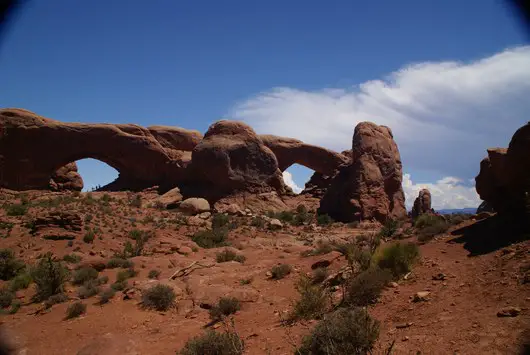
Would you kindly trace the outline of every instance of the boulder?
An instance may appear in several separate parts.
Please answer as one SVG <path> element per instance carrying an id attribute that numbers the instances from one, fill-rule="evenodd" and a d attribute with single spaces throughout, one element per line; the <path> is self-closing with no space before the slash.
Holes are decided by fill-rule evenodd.
<path id="1" fill-rule="evenodd" d="M 431 203 L 431 194 L 429 190 L 427 189 L 422 189 L 419 193 L 418 197 L 415 199 L 412 210 L 412 217 L 415 218 L 423 214 L 432 212 Z"/>
<path id="2" fill-rule="evenodd" d="M 252 128 L 244 123 L 235 121 L 221 120 L 211 125 L 200 143 L 192 151 L 192 167 L 194 183 L 202 185 L 201 195 L 216 197 L 226 196 L 238 191 L 246 191 L 254 193 L 274 190 L 285 191 L 285 187 L 276 157 L 273 153 L 262 141 Z"/>
<path id="3" fill-rule="evenodd" d="M 493 213 L 494 211 L 493 207 L 486 201 L 483 201 L 479 206 L 477 209 L 476 214 L 481 214 L 479 213 L 486 212 Z"/>
<path id="4" fill-rule="evenodd" d="M 78 172 L 77 166 L 75 162 L 72 162 L 60 168 L 53 173 L 51 177 L 49 185 L 51 190 L 56 191 L 63 191 L 68 190 L 77 191 L 81 191 L 83 187 L 83 182 L 82 178 Z"/>
<path id="5" fill-rule="evenodd" d="M 339 168 L 339 172 L 333 179 L 320 203 L 319 213 L 328 215 L 337 221 L 348 222 L 374 218 L 382 222 L 389 218 L 400 218 L 406 215 L 402 185 L 402 165 L 399 152 L 390 128 L 369 122 L 363 122 L 356 125 L 352 143 L 352 162 Z"/>
<path id="6" fill-rule="evenodd" d="M 35 218 L 33 222 L 33 228 L 32 232 L 38 232 L 44 229 L 49 228 L 60 228 L 69 231 L 82 231 L 82 220 L 79 214 L 73 212 L 65 211 L 53 211 L 48 213 L 41 215 Z"/>
<path id="7" fill-rule="evenodd" d="M 177 186 L 159 197 L 157 201 L 163 205 L 164 207 L 169 209 L 178 207 L 183 198 L 182 193 L 181 195 L 180 190 Z"/>
<path id="8" fill-rule="evenodd" d="M 511 140 L 507 149 L 503 148 L 491 148 L 487 150 L 488 156 L 481 161 L 479 173 L 475 179 L 477 192 L 482 200 L 495 211 L 501 214 L 521 215 L 529 212 L 530 200 L 529 192 L 530 190 L 530 123 L 528 123 L 516 131 Z"/>
<path id="9" fill-rule="evenodd" d="M 269 229 L 274 230 L 278 230 L 284 227 L 281 221 L 277 219 L 273 218 L 271 219 L 270 219 L 268 223 L 269 227 Z"/>
<path id="10" fill-rule="evenodd" d="M 180 211 L 187 214 L 192 215 L 200 214 L 201 213 L 210 211 L 210 204 L 206 199 L 202 198 L 188 198 L 180 203 L 179 208 Z"/>

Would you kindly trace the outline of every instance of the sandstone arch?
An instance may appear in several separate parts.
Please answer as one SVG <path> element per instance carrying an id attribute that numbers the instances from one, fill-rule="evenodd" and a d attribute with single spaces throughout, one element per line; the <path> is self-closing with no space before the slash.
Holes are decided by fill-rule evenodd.
<path id="1" fill-rule="evenodd" d="M 157 126 L 146 128 L 131 124 L 93 124 L 65 123 L 42 117 L 26 110 L 18 109 L 1 109 L 0 114 L 0 186 L 15 189 L 48 189 L 51 175 L 60 168 L 72 162 L 86 158 L 93 158 L 104 162 L 119 171 L 119 177 L 112 187 L 134 189 L 157 185 L 176 184 L 185 177 L 185 169 L 191 157 L 190 150 L 203 138 L 199 132 L 170 127 Z"/>
<path id="2" fill-rule="evenodd" d="M 319 173 L 326 175 L 331 175 L 341 165 L 349 162 L 351 160 L 348 157 L 336 152 L 321 147 L 308 144 L 296 139 L 271 135 L 259 135 L 262 141 L 277 157 L 279 169 L 283 172 L 292 165 L 296 163 L 302 165 Z"/>

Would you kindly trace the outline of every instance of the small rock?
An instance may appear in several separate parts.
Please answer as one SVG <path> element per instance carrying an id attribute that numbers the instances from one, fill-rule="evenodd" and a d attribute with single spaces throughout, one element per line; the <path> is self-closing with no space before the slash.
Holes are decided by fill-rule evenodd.
<path id="1" fill-rule="evenodd" d="M 412 326 L 413 324 L 413 322 L 409 322 L 405 323 L 396 325 L 396 328 L 399 329 L 407 328 Z"/>
<path id="2" fill-rule="evenodd" d="M 193 215 L 199 214 L 203 212 L 206 212 L 210 211 L 210 205 L 208 201 L 206 199 L 202 198 L 188 198 L 180 203 L 179 208 L 180 211 L 186 213 Z"/>
<path id="3" fill-rule="evenodd" d="M 277 230 L 283 228 L 283 225 L 281 221 L 273 218 L 269 222 L 269 228 L 272 230 Z"/>
<path id="4" fill-rule="evenodd" d="M 397 288 L 399 286 L 398 283 L 394 282 L 390 282 L 390 287 L 395 288 Z"/>
<path id="5" fill-rule="evenodd" d="M 271 271 L 267 271 L 266 274 L 267 277 L 270 278 L 273 276 Z"/>
<path id="6" fill-rule="evenodd" d="M 332 262 L 329 260 L 319 260 L 311 265 L 311 269 L 314 270 L 320 268 L 325 268 L 331 265 Z"/>
<path id="7" fill-rule="evenodd" d="M 201 213 L 197 216 L 200 218 L 204 220 L 205 220 L 209 218 L 210 218 L 211 214 L 210 212 L 205 212 Z"/>
<path id="8" fill-rule="evenodd" d="M 404 340 L 404 342 L 409 340 L 409 337 L 408 336 L 404 336 L 402 339 L 403 342 Z"/>
<path id="9" fill-rule="evenodd" d="M 430 292 L 428 291 L 420 291 L 415 294 L 413 298 L 413 302 L 417 302 L 428 301 L 428 297 L 430 294 Z"/>
<path id="10" fill-rule="evenodd" d="M 516 307 L 506 307 L 499 311 L 497 314 L 498 317 L 514 317 L 518 316 L 521 312 L 521 309 Z"/>
<path id="11" fill-rule="evenodd" d="M 193 251 L 190 247 L 186 246 L 180 246 L 177 251 L 179 254 L 183 255 L 187 255 L 192 253 Z"/>
<path id="12" fill-rule="evenodd" d="M 442 281 L 446 279 L 446 275 L 442 273 L 438 273 L 438 274 L 432 276 L 432 279 L 438 281 Z"/>

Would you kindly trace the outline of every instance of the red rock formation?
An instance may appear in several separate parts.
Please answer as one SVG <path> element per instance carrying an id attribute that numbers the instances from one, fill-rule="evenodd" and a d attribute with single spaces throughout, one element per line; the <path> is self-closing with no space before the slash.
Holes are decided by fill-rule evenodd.
<path id="1" fill-rule="evenodd" d="M 155 185 L 173 187 L 186 176 L 184 167 L 189 159 L 189 155 L 182 151 L 188 150 L 200 136 L 199 132 L 154 127 L 150 130 L 136 125 L 91 124 L 65 123 L 42 117 L 26 110 L 18 109 L 1 109 L 0 115 L 0 186 L 16 190 L 25 189 L 47 189 L 54 171 L 74 161 L 85 158 L 93 158 L 103 161 L 118 170 L 119 178 L 109 186 L 113 189 L 140 189 Z M 177 138 L 169 139 L 173 131 Z M 173 145 L 168 149 L 168 142 Z M 156 137 L 161 138 L 162 142 L 158 141 Z"/>
<path id="2" fill-rule="evenodd" d="M 72 162 L 56 170 L 51 177 L 50 182 L 50 189 L 54 191 L 62 191 L 66 190 L 81 191 L 83 187 L 83 181 L 77 170 L 77 166 L 75 162 Z"/>
<path id="3" fill-rule="evenodd" d="M 418 197 L 415 199 L 411 213 L 413 218 L 415 218 L 423 214 L 432 212 L 431 202 L 432 200 L 430 191 L 427 189 L 422 189 L 419 193 Z"/>
<path id="4" fill-rule="evenodd" d="M 401 184 L 402 180 L 402 166 L 399 152 L 391 131 L 388 127 L 368 122 L 362 122 L 356 126 L 352 144 L 352 163 L 341 167 L 339 173 L 333 179 L 325 195 L 321 201 L 319 213 L 329 215 L 336 220 L 347 222 L 357 220 L 374 218 L 380 221 L 390 218 L 399 218 L 405 216 L 404 195 Z"/>
<path id="5" fill-rule="evenodd" d="M 300 193 L 303 195 L 309 195 L 316 198 L 322 198 L 325 194 L 330 184 L 333 179 L 339 172 L 339 167 L 337 167 L 332 173 L 327 175 L 320 172 L 315 171 L 306 184 L 304 190 Z M 352 150 L 347 150 L 340 153 L 346 160 L 346 162 L 340 165 L 351 164 L 352 158 Z"/>
<path id="6" fill-rule="evenodd" d="M 479 173 L 475 179 L 476 183 L 476 190 L 482 200 L 483 200 L 496 211 L 500 213 L 504 213 L 517 214 L 527 212 L 530 207 L 530 122 L 516 131 L 511 140 L 508 149 L 500 148 L 494 148 L 488 149 L 488 156 L 481 161 Z"/>
<path id="7" fill-rule="evenodd" d="M 285 170 L 295 163 L 305 166 L 319 173 L 326 175 L 333 174 L 339 166 L 349 161 L 348 157 L 341 154 L 318 146 L 310 145 L 298 140 L 292 138 L 280 137 L 272 135 L 259 135 L 264 144 L 271 149 L 276 156 L 278 161 L 278 166 L 281 171 Z"/>
<path id="8" fill-rule="evenodd" d="M 192 153 L 191 175 L 195 184 L 200 186 L 200 192 L 196 195 L 224 195 L 238 191 L 261 192 L 275 190 L 283 192 L 285 190 L 281 172 L 278 168 L 276 157 L 249 126 L 241 122 L 223 120 L 215 123 L 210 126 L 203 139 L 194 149 Z"/>

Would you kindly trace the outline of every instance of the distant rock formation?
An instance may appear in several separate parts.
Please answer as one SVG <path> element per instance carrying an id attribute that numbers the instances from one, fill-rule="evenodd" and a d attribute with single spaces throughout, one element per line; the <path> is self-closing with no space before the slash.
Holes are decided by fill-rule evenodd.
<path id="1" fill-rule="evenodd" d="M 486 201 L 496 212 L 514 214 L 528 213 L 530 208 L 530 122 L 516 131 L 511 140 L 508 148 L 491 148 L 487 150 L 488 156 L 481 161 L 480 166 L 480 171 L 475 179 L 476 183 L 476 190 L 482 200 Z"/>
<path id="2" fill-rule="evenodd" d="M 415 199 L 411 213 L 413 218 L 415 218 L 423 214 L 433 212 L 432 210 L 431 203 L 432 200 L 430 191 L 427 189 L 424 189 L 420 190 L 417 198 Z"/>
<path id="3" fill-rule="evenodd" d="M 329 215 L 336 220 L 346 222 L 374 218 L 380 221 L 384 221 L 388 218 L 398 218 L 406 215 L 402 185 L 402 166 L 399 152 L 390 129 L 385 126 L 379 126 L 370 122 L 363 122 L 356 125 L 352 145 L 352 162 L 340 168 L 338 174 L 333 179 L 320 203 L 319 213 Z"/>
<path id="4" fill-rule="evenodd" d="M 56 191 L 63 191 L 68 190 L 77 191 L 81 191 L 83 187 L 83 182 L 82 178 L 78 172 L 76 162 L 72 162 L 60 168 L 53 173 L 51 177 L 49 185 L 51 190 Z"/>
<path id="5" fill-rule="evenodd" d="M 0 114 L 0 186 L 16 190 L 33 189 L 49 189 L 50 181 L 56 171 L 79 159 L 92 158 L 105 162 L 119 171 L 119 178 L 109 185 L 107 189 L 140 189 L 156 185 L 172 187 L 185 178 L 185 168 L 189 161 L 191 155 L 189 151 L 202 137 L 199 132 L 167 127 L 144 128 L 133 124 L 93 124 L 65 123 L 42 117 L 24 109 L 1 109 Z"/>

